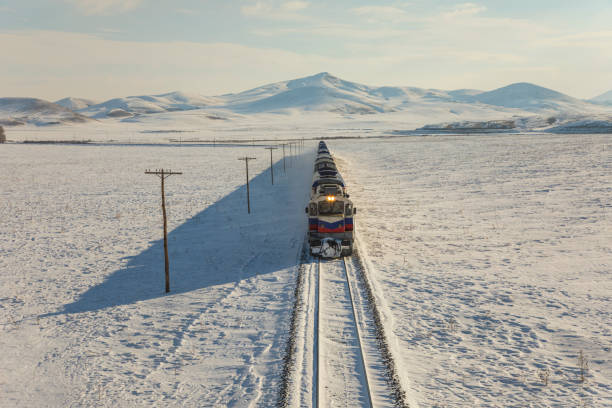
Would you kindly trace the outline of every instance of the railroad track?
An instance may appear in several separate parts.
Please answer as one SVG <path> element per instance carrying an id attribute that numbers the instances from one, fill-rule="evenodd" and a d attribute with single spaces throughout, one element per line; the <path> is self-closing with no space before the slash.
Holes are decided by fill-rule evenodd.
<path id="1" fill-rule="evenodd" d="M 357 253 L 345 258 L 327 260 L 310 257 L 305 249 L 300 265 L 295 293 L 295 300 L 278 404 L 279 408 L 294 407 L 398 407 L 407 408 L 406 396 L 401 386 L 394 361 L 387 345 L 382 323 L 363 264 Z"/>
<path id="2" fill-rule="evenodd" d="M 350 407 L 389 407 L 396 406 L 386 378 L 385 366 L 377 343 L 376 332 L 370 313 L 364 289 L 356 274 L 357 265 L 352 256 L 329 260 L 321 259 L 316 260 L 316 275 L 317 287 L 314 332 L 315 340 L 314 373 L 316 377 L 313 392 L 314 406 L 319 407 L 345 406 Z"/>
<path id="3" fill-rule="evenodd" d="M 317 259 L 317 309 L 315 326 L 316 358 L 315 366 L 316 378 L 316 406 L 321 407 L 345 405 L 350 406 L 373 406 L 366 364 L 352 290 L 345 258 L 331 260 Z"/>

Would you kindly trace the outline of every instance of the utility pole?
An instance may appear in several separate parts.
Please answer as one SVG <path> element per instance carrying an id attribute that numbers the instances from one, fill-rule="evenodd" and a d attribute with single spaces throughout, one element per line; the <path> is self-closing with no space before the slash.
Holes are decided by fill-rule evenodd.
<path id="1" fill-rule="evenodd" d="M 251 160 L 256 160 L 256 158 L 246 156 L 242 158 L 238 158 L 238 160 L 244 160 L 246 165 L 246 176 L 247 196 L 247 204 L 248 212 L 250 215 L 250 195 L 249 184 L 248 165 L 248 161 Z"/>
<path id="2" fill-rule="evenodd" d="M 283 154 L 283 172 L 286 173 L 286 168 L 285 153 L 285 149 L 286 143 L 284 143 L 282 144 Z"/>
<path id="3" fill-rule="evenodd" d="M 165 196 L 164 183 L 165 179 L 172 175 L 182 175 L 182 172 L 173 172 L 170 170 L 166 170 L 162 169 L 154 171 L 146 170 L 144 174 L 150 174 L 157 175 L 161 180 L 162 211 L 163 217 L 164 248 L 165 264 L 165 291 L 166 293 L 170 292 L 169 269 L 168 244 L 167 246 L 167 222 L 165 200 Z"/>
<path id="4" fill-rule="evenodd" d="M 278 148 L 276 147 L 266 147 L 265 149 L 271 150 L 270 151 L 270 162 L 271 180 L 271 184 L 274 185 L 274 177 L 273 164 L 273 160 L 272 156 L 273 150 L 275 150 Z"/>
<path id="5" fill-rule="evenodd" d="M 294 161 L 295 157 L 295 146 L 294 142 L 289 142 L 290 150 L 290 157 L 291 155 L 290 165 L 292 165 Z"/>

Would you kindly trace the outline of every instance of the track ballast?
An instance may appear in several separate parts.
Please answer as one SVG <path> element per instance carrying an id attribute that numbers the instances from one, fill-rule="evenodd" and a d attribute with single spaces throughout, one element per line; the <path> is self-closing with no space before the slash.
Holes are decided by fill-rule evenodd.
<path id="1" fill-rule="evenodd" d="M 373 310 L 362 278 L 361 263 L 356 254 L 338 259 L 320 259 L 305 255 L 301 267 L 301 291 L 296 302 L 299 311 L 295 325 L 296 329 L 293 354 L 291 359 L 293 368 L 291 378 L 287 378 L 289 395 L 282 406 L 300 407 L 305 406 L 322 407 L 339 406 L 362 407 L 390 407 L 405 406 L 395 392 L 386 357 L 380 346 L 380 336 L 372 314 Z"/>

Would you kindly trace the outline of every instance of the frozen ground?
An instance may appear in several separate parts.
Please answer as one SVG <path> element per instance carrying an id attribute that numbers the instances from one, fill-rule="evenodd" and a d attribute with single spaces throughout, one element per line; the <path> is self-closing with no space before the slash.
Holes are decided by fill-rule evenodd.
<path id="1" fill-rule="evenodd" d="M 268 150 L 247 148 L 4 145 L 0 150 L 0 167 L 3 174 L 0 243 L 0 407 L 67 406 L 271 406 L 276 399 L 294 283 L 295 267 L 304 234 L 303 208 L 311 175 L 293 163 L 286 176 L 281 175 L 282 165 L 277 163 L 276 186 L 270 186 Z M 184 171 L 183 175 L 169 178 L 166 185 L 170 227 L 171 295 L 164 294 L 161 234 L 160 185 L 158 178 L 143 174 L 145 169 L 163 167 Z M 247 154 L 260 157 L 251 164 L 252 215 L 246 215 L 244 163 L 236 159 Z"/>
<path id="2" fill-rule="evenodd" d="M 311 174 L 311 158 L 305 158 L 305 168 L 276 179 L 278 186 L 269 187 L 268 152 L 259 147 L 226 147 L 129 145 L 195 134 L 203 122 L 194 112 L 180 112 L 126 125 L 115 121 L 87 127 L 21 128 L 6 133 L 21 138 L 113 140 L 124 144 L 111 146 L 0 145 L 0 170 L 3 175 L 0 214 L 0 406 L 271 406 L 276 398 L 300 246 L 306 226 L 303 210 Z M 374 284 L 410 396 L 424 407 L 506 406 L 612 406 L 611 309 L 611 135 L 490 135 L 412 137 L 394 140 L 330 141 L 328 145 L 344 164 L 343 173 L 358 208 L 357 229 Z M 220 140 L 314 136 L 375 135 L 403 124 L 390 114 L 388 122 L 340 121 L 323 116 L 316 122 L 304 115 L 269 126 L 264 116 L 229 124 L 221 120 L 205 119 L 211 126 L 198 136 Z M 164 296 L 158 178 L 143 175 L 144 169 L 163 167 L 185 172 L 168 180 L 172 293 Z M 252 164 L 253 215 L 245 215 L 244 164 L 235 159 L 246 154 L 259 157 Z M 585 385 L 580 383 L 577 355 L 581 349 L 591 362 Z M 158 129 L 192 131 L 181 133 L 141 133 Z M 548 386 L 540 379 L 548 372 Z"/>
<path id="3" fill-rule="evenodd" d="M 525 407 L 595 407 L 612 406 L 611 318 L 612 270 L 612 136 L 490 135 L 482 136 L 437 136 L 375 142 L 328 142 L 331 151 L 344 161 L 343 173 L 359 212 L 356 230 L 369 259 L 373 279 L 386 314 L 388 328 L 394 333 L 396 354 L 400 356 L 401 374 L 411 382 L 410 391 L 423 407 Z M 586 382 L 581 384 L 578 357 L 580 350 L 590 360 Z"/>

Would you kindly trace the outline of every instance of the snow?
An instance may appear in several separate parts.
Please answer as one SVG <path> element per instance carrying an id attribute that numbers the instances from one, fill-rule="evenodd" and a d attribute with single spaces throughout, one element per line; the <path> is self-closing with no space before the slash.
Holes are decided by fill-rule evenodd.
<path id="1" fill-rule="evenodd" d="M 611 105 L 612 103 L 612 90 L 610 90 L 589 100 L 589 102 L 607 105 Z"/>
<path id="2" fill-rule="evenodd" d="M 371 86 L 347 81 L 325 72 L 311 76 L 269 84 L 239 93 L 216 96 L 206 96 L 195 93 L 173 92 L 163 94 L 120 97 L 97 104 L 79 98 L 66 98 L 55 104 L 38 100 L 57 109 L 62 105 L 78 110 L 76 114 L 65 108 L 63 115 L 42 115 L 36 110 L 9 111 L 0 103 L 0 121 L 7 125 L 28 124 L 43 125 L 87 120 L 86 116 L 113 125 L 140 122 L 150 123 L 199 119 L 198 129 L 208 129 L 211 120 L 223 120 L 233 122 L 227 126 L 234 130 L 241 124 L 265 123 L 270 127 L 284 122 L 288 116 L 311 127 L 322 119 L 346 124 L 348 118 L 356 126 L 366 123 L 391 121 L 402 124 L 402 129 L 411 130 L 427 125 L 445 123 L 500 121 L 514 120 L 524 130 L 550 126 L 548 119 L 552 117 L 559 121 L 572 120 L 601 120 L 600 116 L 612 114 L 611 107 L 580 100 L 549 89 L 526 83 L 518 83 L 487 92 L 471 89 L 447 90 L 407 87 Z"/>
<path id="3" fill-rule="evenodd" d="M 298 255 L 306 227 L 302 217 L 311 175 L 294 161 L 284 177 L 281 163 L 276 162 L 275 186 L 270 186 L 268 152 L 258 147 L 260 160 L 251 161 L 251 215 L 247 215 L 244 182 L 244 163 L 236 160 L 240 156 L 257 154 L 252 148 L 148 146 L 54 146 L 4 145 L 0 151 L 1 170 L 5 178 L 1 200 L 0 293 L 0 348 L 5 351 L 0 358 L 0 406 L 203 406 L 270 406 L 275 402 Z M 162 166 L 185 172 L 167 180 L 171 293 L 164 295 L 159 180 L 143 170 Z M 304 158 L 309 169 L 313 159 Z"/>
<path id="4" fill-rule="evenodd" d="M 606 406 L 612 398 L 612 366 L 609 360 L 612 319 L 610 314 L 611 270 L 610 172 L 612 139 L 610 135 L 494 135 L 461 137 L 436 136 L 384 141 L 328 141 L 328 147 L 347 163 L 341 170 L 351 189 L 351 197 L 359 211 L 355 229 L 371 266 L 370 273 L 396 343 L 395 351 L 401 365 L 402 376 L 411 381 L 411 392 L 421 406 Z M 590 361 L 589 377 L 584 385 L 579 382 L 578 354 L 582 349 Z M 541 376 L 549 372 L 549 384 L 544 386 Z"/>
<path id="5" fill-rule="evenodd" d="M 199 109 L 218 102 L 215 98 L 202 96 L 197 94 L 189 94 L 182 92 L 171 92 L 171 93 L 147 96 L 131 96 L 123 98 L 115 98 L 102 103 L 88 106 L 79 110 L 78 112 L 91 117 L 100 118 L 111 116 L 112 111 L 121 110 L 131 114 L 147 114 L 186 110 Z"/>
<path id="6" fill-rule="evenodd" d="M 3 124 L 9 126 L 21 125 L 29 123 L 41 126 L 42 125 L 66 123 L 78 123 L 92 121 L 88 117 L 78 114 L 63 106 L 39 99 L 35 98 L 0 98 L 0 125 Z"/>
<path id="7" fill-rule="evenodd" d="M 551 128 L 547 130 L 552 133 L 597 133 L 612 134 L 612 116 L 609 119 L 605 120 L 589 119 L 585 120 L 571 121 L 562 125 Z"/>
<path id="8" fill-rule="evenodd" d="M 588 111 L 591 106 L 588 103 L 552 90 L 529 83 L 516 83 L 495 90 L 478 94 L 474 96 L 474 100 L 485 104 L 524 109 L 524 110 L 537 112 L 542 110 L 573 111 Z"/>
<path id="9" fill-rule="evenodd" d="M 367 392 L 368 388 L 364 371 L 364 364 L 360 348 L 357 329 L 354 322 L 349 295 L 349 289 L 345 276 L 345 272 L 340 259 L 321 261 L 321 271 L 319 277 L 320 292 L 319 321 L 318 357 L 319 381 L 319 399 L 321 407 L 350 406 L 369 406 Z"/>
<path id="10" fill-rule="evenodd" d="M 74 111 L 86 108 L 97 103 L 92 100 L 81 98 L 67 97 L 62 99 L 55 102 L 54 103 Z"/>
<path id="11" fill-rule="evenodd" d="M 429 104 L 415 104 L 412 110 L 365 115 L 347 115 L 301 110 L 245 115 L 219 108 L 196 109 L 53 127 L 23 126 L 5 129 L 9 140 L 93 140 L 99 145 L 31 145 L 11 143 L 0 146 L 0 170 L 4 177 L 0 205 L 0 347 L 4 352 L 0 358 L 0 406 L 272 406 L 276 401 L 302 241 L 307 227 L 304 209 L 312 173 L 312 154 L 290 164 L 288 176 L 282 176 L 281 150 L 275 150 L 275 187 L 269 185 L 269 153 L 260 141 L 326 137 L 358 210 L 356 224 L 359 249 L 367 266 L 403 384 L 414 406 L 607 406 L 612 398 L 610 351 L 610 262 L 611 135 L 494 134 L 391 137 L 397 131 L 445 121 L 452 105 L 459 120 L 487 121 L 511 117 L 512 110 L 434 101 L 434 91 Z M 145 169 L 161 167 L 185 172 L 167 179 L 171 293 L 164 295 L 159 179 L 143 174 Z M 250 163 L 252 215 L 246 215 L 244 164 L 236 158 L 246 155 L 259 157 Z M 577 356 L 581 349 L 591 362 L 586 382 L 580 384 Z M 304 354 L 297 360 L 307 389 L 310 371 Z M 299 323 L 307 327 L 314 311 L 308 303 Z M 306 281 L 308 297 L 312 302 L 312 281 Z M 540 379 L 548 371 L 549 385 Z"/>

